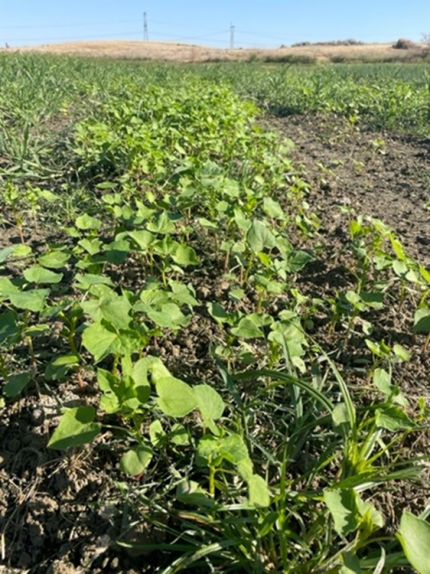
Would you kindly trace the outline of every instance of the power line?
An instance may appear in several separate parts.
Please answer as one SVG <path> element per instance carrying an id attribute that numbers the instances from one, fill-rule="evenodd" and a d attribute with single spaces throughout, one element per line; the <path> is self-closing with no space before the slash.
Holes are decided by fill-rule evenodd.
<path id="1" fill-rule="evenodd" d="M 154 31 L 153 33 L 153 37 L 162 37 L 180 40 L 195 40 L 204 39 L 218 35 L 224 35 L 229 33 L 229 29 L 211 33 L 203 35 L 195 36 L 183 36 L 175 34 L 167 34 L 161 33 Z"/>
<path id="2" fill-rule="evenodd" d="M 113 37 L 119 38 L 122 37 L 132 37 L 141 38 L 141 32 L 139 32 L 115 34 L 109 34 L 85 36 L 60 37 L 56 38 L 16 38 L 8 39 L 8 42 L 39 42 L 43 43 L 56 42 L 62 42 L 80 40 L 104 39 L 108 40 Z"/>
<path id="3" fill-rule="evenodd" d="M 221 30 L 207 29 L 208 33 L 187 36 L 182 34 L 157 32 L 157 30 L 152 30 L 152 40 L 165 38 L 174 41 L 210 40 L 210 44 L 227 45 L 232 49 L 238 44 L 242 47 L 255 47 L 263 45 L 267 46 L 275 42 L 290 43 L 302 39 L 303 36 L 286 34 L 285 36 L 268 34 L 253 31 L 237 29 L 232 23 L 228 29 Z M 142 38 L 142 27 L 140 32 L 126 32 L 118 33 L 88 34 L 76 36 L 68 32 L 66 36 L 50 38 L 45 37 L 23 38 L 7 38 L 8 42 L 23 43 L 37 42 L 44 43 L 79 40 L 102 39 L 129 37 Z M 110 24 L 106 22 L 92 23 L 87 22 L 50 25 L 31 26 L 27 25 L 13 26 L 0 26 L 0 33 L 6 39 L 6 30 L 26 29 L 38 30 L 57 28 L 67 28 L 93 26 L 104 26 L 130 23 L 137 24 L 135 19 Z M 144 41 L 149 41 L 149 21 L 147 12 L 143 12 L 143 37 Z M 254 37 L 261 41 L 256 45 L 255 43 L 241 41 L 243 37 Z M 167 22 L 151 19 L 151 23 L 159 24 L 165 26 L 171 26 Z M 215 41 L 211 39 L 215 36 L 225 36 L 225 40 Z"/>
<path id="4" fill-rule="evenodd" d="M 135 31 L 137 32 L 108 33 L 101 35 L 68 36 L 49 38 L 46 37 L 42 38 L 8 38 L 8 42 L 40 42 L 42 43 L 72 41 L 77 40 L 107 39 L 114 37 L 136 37 L 136 39 L 141 38 L 141 32 Z M 153 40 L 160 38 L 168 38 L 172 40 L 180 40 L 184 41 L 197 40 L 203 40 L 218 35 L 226 35 L 229 29 L 210 34 L 197 36 L 180 36 L 172 34 L 153 33 Z M 214 42 L 216 43 L 225 45 L 225 41 Z"/>
<path id="5" fill-rule="evenodd" d="M 72 27 L 91 26 L 106 26 L 129 24 L 136 24 L 136 19 L 132 20 L 116 22 L 107 22 L 79 23 L 57 24 L 31 26 L 27 25 L 11 26 L 0 26 L 0 30 L 19 29 L 37 29 L 60 28 Z"/>

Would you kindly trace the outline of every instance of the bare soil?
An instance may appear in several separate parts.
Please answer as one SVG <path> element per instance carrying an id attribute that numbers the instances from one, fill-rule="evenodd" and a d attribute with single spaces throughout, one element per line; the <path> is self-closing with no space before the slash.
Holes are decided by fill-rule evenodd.
<path id="1" fill-rule="evenodd" d="M 140 523 L 135 525 L 113 481 L 126 482 L 118 470 L 118 455 L 103 444 L 103 436 L 95 445 L 61 454 L 45 447 L 58 420 L 60 404 L 72 406 L 81 400 L 79 387 L 73 379 L 51 390 L 36 386 L 2 413 L 0 432 L 0 574 L 25 573 L 37 574 L 108 573 L 149 573 L 164 560 L 162 556 L 139 555 L 118 545 L 118 540 L 139 541 L 156 540 L 159 535 Z M 294 116 L 286 119 L 272 119 L 267 123 L 294 141 L 293 160 L 312 186 L 308 201 L 322 221 L 321 240 L 326 249 L 326 257 L 318 267 L 306 268 L 300 279 L 303 292 L 311 294 L 334 292 L 348 282 L 348 259 L 342 259 L 342 246 L 346 240 L 348 218 L 336 206 L 346 205 L 363 214 L 379 218 L 395 230 L 411 254 L 430 267 L 430 182 L 429 175 L 430 141 L 391 133 L 377 133 L 355 127 L 336 117 Z M 414 361 L 397 371 L 403 390 L 412 402 L 428 390 L 429 357 L 422 350 L 422 338 L 411 335 L 410 309 L 406 306 L 402 316 L 391 315 L 380 333 L 387 341 L 407 344 L 414 352 Z M 209 343 L 213 333 L 203 317 L 192 327 L 189 339 L 168 341 L 159 352 L 176 374 L 185 369 L 195 378 L 210 370 Z M 428 490 L 420 484 L 385 493 L 381 501 L 393 529 L 402 509 L 409 508 L 421 512 L 428 500 Z M 222 297 L 223 285 L 219 279 L 201 274 L 191 279 L 196 283 L 199 299 Z M 354 365 L 360 350 L 360 342 L 355 341 L 354 352 L 346 347 L 337 359 L 351 375 L 351 387 L 361 384 Z M 419 436 L 414 443 L 404 446 L 416 455 L 428 451 L 429 436 Z M 322 322 L 318 337 L 327 349 L 340 343 Z M 1 234 L 2 241 L 14 241 L 13 229 Z M 336 260 L 330 259 L 333 253 L 340 253 Z M 132 491 L 134 483 L 130 480 L 127 487 Z"/>
<path id="2" fill-rule="evenodd" d="M 376 132 L 369 129 L 351 126 L 345 119 L 334 116 L 291 116 L 284 119 L 270 120 L 270 126 L 275 127 L 296 144 L 292 154 L 295 164 L 301 166 L 311 187 L 310 201 L 313 209 L 319 213 L 325 226 L 334 230 L 341 218 L 337 205 L 347 205 L 354 209 L 356 213 L 381 219 L 395 230 L 412 256 L 417 258 L 424 264 L 430 267 L 430 138 L 422 138 L 389 132 Z"/>

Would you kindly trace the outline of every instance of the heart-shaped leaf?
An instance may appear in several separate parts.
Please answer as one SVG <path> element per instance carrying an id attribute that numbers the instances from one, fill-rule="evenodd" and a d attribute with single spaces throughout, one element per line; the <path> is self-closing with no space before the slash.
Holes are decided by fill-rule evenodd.
<path id="1" fill-rule="evenodd" d="M 31 380 L 31 373 L 27 372 L 24 372 L 8 377 L 7 381 L 3 387 L 3 392 L 7 397 L 12 398 L 16 398 L 24 389 L 28 385 Z"/>
<path id="2" fill-rule="evenodd" d="M 203 419 L 216 420 L 222 417 L 226 405 L 217 391 L 208 385 L 199 385 L 193 388 L 195 396 L 197 401 L 197 405 L 202 415 Z"/>
<path id="3" fill-rule="evenodd" d="M 33 283 L 40 284 L 55 284 L 61 282 L 64 274 L 53 272 L 40 266 L 35 265 L 25 270 L 23 274 L 26 280 Z"/>
<path id="4" fill-rule="evenodd" d="M 158 404 L 161 410 L 166 414 L 173 417 L 182 417 L 186 415 L 196 408 L 197 404 L 197 400 L 191 387 L 182 381 L 171 376 L 167 377 L 159 378 L 156 383 L 156 389 L 159 397 Z"/>
<path id="5" fill-rule="evenodd" d="M 13 293 L 10 294 L 10 299 L 11 303 L 19 309 L 28 310 L 36 313 L 40 312 L 44 309 L 46 297 L 49 295 L 50 291 L 49 289 L 35 289 L 33 290 L 25 291 Z"/>
<path id="6" fill-rule="evenodd" d="M 58 450 L 80 446 L 92 442 L 97 435 L 101 432 L 101 425 L 94 422 L 96 411 L 92 406 L 81 406 L 75 408 L 67 409 L 62 416 L 59 424 L 52 436 L 48 444 L 50 448 Z"/>
<path id="7" fill-rule="evenodd" d="M 265 248 L 269 249 L 273 248 L 276 244 L 276 240 L 272 232 L 268 228 L 265 224 L 257 220 L 254 220 L 247 234 L 247 241 L 252 250 L 256 253 L 263 251 Z"/>
<path id="8" fill-rule="evenodd" d="M 92 217 L 87 214 L 78 217 L 75 222 L 76 227 L 81 230 L 97 230 L 101 228 L 102 223 L 99 219 Z"/>
<path id="9" fill-rule="evenodd" d="M 146 445 L 140 445 L 126 452 L 122 457 L 120 461 L 120 469 L 126 474 L 132 476 L 137 476 L 141 474 L 149 464 L 152 458 L 152 451 L 150 447 Z"/>
<path id="10" fill-rule="evenodd" d="M 58 269 L 62 268 L 66 265 L 70 258 L 70 253 L 64 251 L 56 250 L 52 250 L 54 251 L 49 251 L 40 256 L 37 262 L 44 267 L 54 269 Z"/>

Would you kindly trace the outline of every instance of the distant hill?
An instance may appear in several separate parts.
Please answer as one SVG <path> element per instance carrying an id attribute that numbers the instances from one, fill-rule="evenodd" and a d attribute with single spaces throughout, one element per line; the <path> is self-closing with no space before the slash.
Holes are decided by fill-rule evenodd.
<path id="1" fill-rule="evenodd" d="M 429 56 L 428 45 L 411 43 L 403 48 L 399 47 L 399 43 L 387 44 L 365 44 L 357 43 L 347 44 L 341 41 L 311 44 L 306 42 L 290 47 L 282 46 L 277 49 L 269 49 L 253 48 L 229 50 L 190 44 L 159 42 L 129 41 L 107 41 L 74 42 L 15 48 L 9 48 L 8 51 L 26 51 L 59 54 L 70 54 L 82 56 L 104 57 L 124 59 L 140 59 L 181 62 L 240 61 L 260 60 L 270 62 L 301 62 L 306 63 L 329 62 L 368 62 L 395 61 L 399 62 L 418 61 Z"/>

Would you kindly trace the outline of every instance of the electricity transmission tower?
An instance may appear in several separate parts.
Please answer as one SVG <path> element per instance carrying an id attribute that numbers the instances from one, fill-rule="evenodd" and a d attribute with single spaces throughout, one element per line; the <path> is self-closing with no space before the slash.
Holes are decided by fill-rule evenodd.
<path id="1" fill-rule="evenodd" d="M 232 24 L 231 23 L 230 30 L 230 48 L 231 50 L 234 49 L 235 30 L 235 26 Z"/>
<path id="2" fill-rule="evenodd" d="M 149 40 L 148 25 L 147 18 L 147 14 L 148 13 L 144 12 L 143 17 L 143 39 L 144 41 L 148 41 Z"/>

